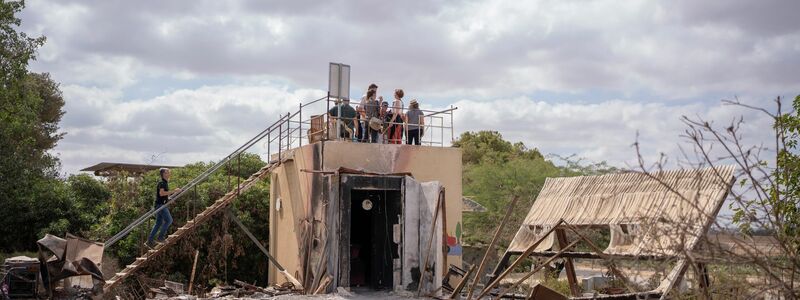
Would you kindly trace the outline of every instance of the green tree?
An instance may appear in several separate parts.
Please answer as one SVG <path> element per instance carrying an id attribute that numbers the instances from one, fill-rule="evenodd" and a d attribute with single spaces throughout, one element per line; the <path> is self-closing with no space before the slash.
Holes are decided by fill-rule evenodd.
<path id="1" fill-rule="evenodd" d="M 202 286 L 214 279 L 235 279 L 266 284 L 268 262 L 263 254 L 225 214 L 219 213 L 210 221 L 200 226 L 157 260 L 151 263 L 145 273 L 153 277 L 187 282 L 196 249 L 200 251 L 200 259 L 196 282 Z M 107 213 L 94 228 L 92 235 L 99 240 L 104 240 L 121 230 L 135 219 L 153 207 L 156 185 L 159 179 L 158 171 L 147 172 L 142 178 L 132 180 L 122 175 L 108 179 L 111 195 Z M 189 190 L 169 208 L 174 220 L 170 233 L 179 227 L 265 165 L 258 155 L 244 154 L 215 172 L 195 188 Z M 265 179 L 240 195 L 233 203 L 233 210 L 252 233 L 261 239 L 262 244 L 268 245 L 269 221 L 269 182 Z M 105 252 L 119 258 L 121 263 L 128 263 L 147 250 L 142 245 L 153 225 L 152 218 Z M 173 169 L 170 188 L 180 187 L 207 170 L 215 162 L 200 162 Z"/>
<path id="2" fill-rule="evenodd" d="M 492 162 L 506 162 L 512 159 L 518 158 L 525 159 L 531 159 L 544 158 L 537 149 L 528 149 L 522 142 L 514 143 L 504 140 L 501 134 L 495 131 L 481 131 L 477 132 L 464 132 L 453 144 L 454 147 L 462 148 L 463 153 L 462 160 L 464 164 L 477 164 L 485 161 Z"/>
<path id="3" fill-rule="evenodd" d="M 778 148 L 776 163 L 776 168 L 773 173 L 774 182 L 769 188 L 769 205 L 772 209 L 772 218 L 777 226 L 770 228 L 778 234 L 779 239 L 783 241 L 789 250 L 796 253 L 800 252 L 800 203 L 800 149 L 798 143 L 800 136 L 800 95 L 797 95 L 792 103 L 793 111 L 789 113 L 779 114 L 776 119 L 775 126 L 777 135 L 776 144 Z M 800 262 L 796 266 L 800 267 Z"/>
<path id="4" fill-rule="evenodd" d="M 544 157 L 536 148 L 529 148 L 520 142 L 512 143 L 504 139 L 501 134 L 495 131 L 464 132 L 453 145 L 462 149 L 464 166 L 463 175 L 463 194 L 471 198 L 487 208 L 487 212 L 463 214 L 464 228 L 464 238 L 467 244 L 488 243 L 491 239 L 496 227 L 501 221 L 514 195 L 519 197 L 516 207 L 500 237 L 499 245 L 508 245 L 525 217 L 548 177 L 556 177 L 607 174 L 618 170 L 609 166 L 605 162 L 590 164 L 585 163 L 573 156 L 557 157 L 564 162 L 558 166 Z M 599 235 L 596 240 L 601 241 L 607 238 Z"/>
<path id="5" fill-rule="evenodd" d="M 33 38 L 18 30 L 21 22 L 17 15 L 24 7 L 24 1 L 0 1 L 0 87 L 0 204 L 4 211 L 17 212 L 27 218 L 8 218 L 0 221 L 0 249 L 5 251 L 33 249 L 37 234 L 44 228 L 68 229 L 69 217 L 65 213 L 55 210 L 64 208 L 69 197 L 69 190 L 58 180 L 59 160 L 49 152 L 64 135 L 58 132 L 58 124 L 63 114 L 62 109 L 64 102 L 57 83 L 47 74 L 30 73 L 27 69 L 28 63 L 35 58 L 36 49 L 44 43 L 45 37 Z M 35 230 L 19 230 L 19 228 L 32 228 Z"/>
<path id="6" fill-rule="evenodd" d="M 546 178 L 559 176 L 562 171 L 550 162 L 540 157 L 535 159 L 517 158 L 501 163 L 492 163 L 486 162 L 474 165 L 465 166 L 463 177 L 464 185 L 464 195 L 470 196 L 487 208 L 486 212 L 473 214 L 469 213 L 464 215 L 465 240 L 468 244 L 477 243 L 489 243 L 496 227 L 501 221 L 513 196 L 520 197 L 509 221 L 501 236 L 500 245 L 508 245 L 515 232 L 527 214 L 529 209 L 542 187 Z"/>

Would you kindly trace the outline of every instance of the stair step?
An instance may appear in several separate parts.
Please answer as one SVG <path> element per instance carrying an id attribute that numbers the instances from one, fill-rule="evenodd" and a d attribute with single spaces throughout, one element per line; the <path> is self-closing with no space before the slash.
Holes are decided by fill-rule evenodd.
<path id="1" fill-rule="evenodd" d="M 154 249 L 150 249 L 152 250 L 148 250 L 148 253 L 152 253 L 150 254 L 155 253 L 158 251 Z"/>
<path id="2" fill-rule="evenodd" d="M 107 280 L 106 282 L 105 280 L 105 285 L 112 285 L 117 281 L 115 280 Z"/>
<path id="3" fill-rule="evenodd" d="M 168 236 L 168 239 L 172 239 L 176 238 L 180 236 L 179 234 L 172 234 Z"/>
<path id="4" fill-rule="evenodd" d="M 148 259 L 144 257 L 143 257 L 138 257 L 137 256 L 136 261 L 144 261 Z"/>
<path id="5" fill-rule="evenodd" d="M 133 269 L 139 266 L 137 265 L 139 264 L 134 264 L 136 263 L 128 265 L 127 264 L 126 269 Z"/>
<path id="6" fill-rule="evenodd" d="M 117 273 L 114 275 L 118 276 L 123 277 L 121 276 L 125 276 L 128 274 L 124 272 L 119 272 L 121 273 Z"/>

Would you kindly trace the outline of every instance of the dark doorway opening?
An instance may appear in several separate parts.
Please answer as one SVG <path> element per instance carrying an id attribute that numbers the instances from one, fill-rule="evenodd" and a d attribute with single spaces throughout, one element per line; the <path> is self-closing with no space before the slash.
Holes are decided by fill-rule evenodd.
<path id="1" fill-rule="evenodd" d="M 396 241 L 395 225 L 400 223 L 400 215 L 402 211 L 402 195 L 400 191 L 393 190 L 352 189 L 350 196 L 350 287 L 369 287 L 375 289 L 393 289 L 394 260 L 399 258 L 398 240 Z"/>

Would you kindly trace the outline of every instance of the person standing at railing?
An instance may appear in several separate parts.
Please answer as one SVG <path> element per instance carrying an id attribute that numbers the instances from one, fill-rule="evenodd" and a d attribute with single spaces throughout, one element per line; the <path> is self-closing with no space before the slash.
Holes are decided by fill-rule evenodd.
<path id="1" fill-rule="evenodd" d="M 388 139 L 390 144 L 402 144 L 403 128 L 403 103 L 402 99 L 404 95 L 404 91 L 401 89 L 396 89 L 394 95 L 394 100 L 392 104 L 391 111 L 391 119 L 389 122 Z"/>
<path id="2" fill-rule="evenodd" d="M 167 231 L 169 228 L 173 220 L 171 215 L 167 207 L 165 208 L 156 213 L 156 221 L 154 226 L 149 235 L 146 246 L 152 248 L 154 247 L 154 239 L 158 233 L 157 243 L 163 243 L 165 239 Z M 155 204 L 154 202 L 155 210 L 166 204 L 169 199 L 169 196 L 181 192 L 180 187 L 170 191 L 168 182 L 171 176 L 171 171 L 167 168 L 161 168 L 159 171 L 161 179 L 157 186 Z"/>
<path id="3" fill-rule="evenodd" d="M 421 138 L 424 134 L 424 113 L 419 109 L 419 105 L 416 99 L 412 99 L 409 108 L 406 114 L 407 144 L 421 145 Z"/>
<path id="4" fill-rule="evenodd" d="M 363 120 L 365 132 L 364 139 L 367 142 L 375 143 L 377 142 L 380 129 L 379 111 L 379 103 L 376 97 L 377 90 L 368 90 L 366 95 L 361 104 L 364 110 Z"/>
<path id="5" fill-rule="evenodd" d="M 388 143 L 389 136 L 388 132 L 390 128 L 390 122 L 392 118 L 392 110 L 389 109 L 388 102 L 384 101 L 380 102 L 379 118 L 383 123 L 381 131 L 380 129 L 380 134 L 378 139 L 379 143 L 384 144 Z"/>
<path id="6" fill-rule="evenodd" d="M 352 139 L 354 131 L 354 126 L 357 113 L 355 109 L 350 105 L 350 99 L 344 98 L 341 103 L 335 107 L 331 108 L 328 113 L 331 118 L 339 127 L 339 137 L 344 138 L 348 140 Z M 338 113 L 341 112 L 341 115 Z"/>
<path id="7" fill-rule="evenodd" d="M 368 86 L 367 93 L 362 96 L 361 101 L 356 107 L 357 114 L 356 131 L 357 138 L 359 142 L 366 142 L 368 138 L 366 133 L 367 129 L 368 120 L 366 118 L 366 111 L 364 106 L 367 99 L 367 95 L 370 91 L 374 91 L 376 95 L 378 86 L 374 82 Z"/>

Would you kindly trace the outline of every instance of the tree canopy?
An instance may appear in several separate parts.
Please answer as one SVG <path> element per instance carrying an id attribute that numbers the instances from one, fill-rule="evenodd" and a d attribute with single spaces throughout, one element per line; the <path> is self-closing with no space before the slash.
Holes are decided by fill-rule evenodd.
<path id="1" fill-rule="evenodd" d="M 35 57 L 36 51 L 45 41 L 45 37 L 30 37 L 18 29 L 22 21 L 16 16 L 24 7 L 24 1 L 0 1 L 0 73 L 0 131 L 0 205 L 6 211 L 13 211 L 27 218 L 12 218 L 0 221 L 0 243 L 7 250 L 31 249 L 39 230 L 17 230 L 21 228 L 69 228 L 66 218 L 69 213 L 69 187 L 58 179 L 59 159 L 49 152 L 63 136 L 58 126 L 63 114 L 64 101 L 58 84 L 46 73 L 40 74 L 29 72 L 28 65 Z"/>

